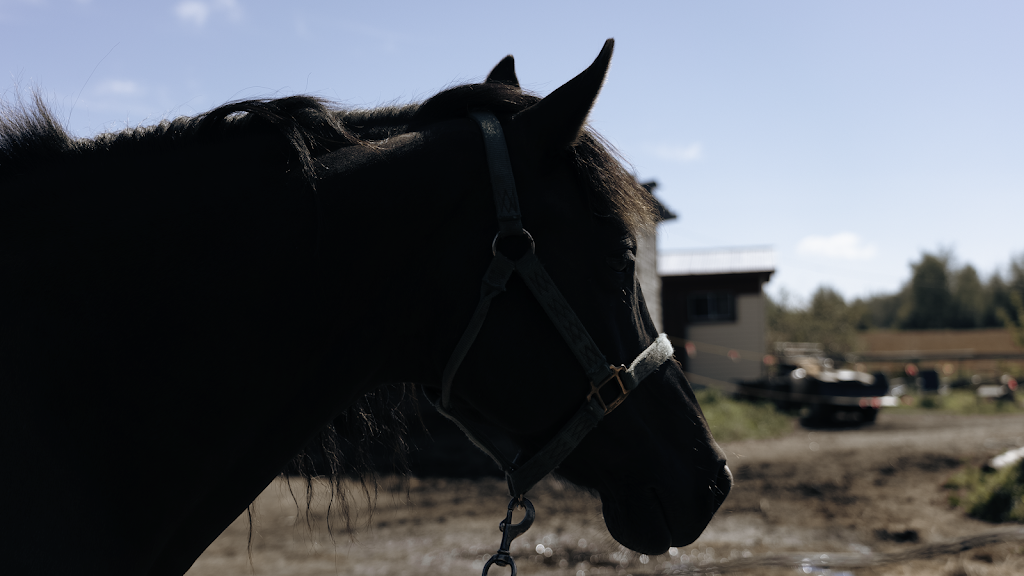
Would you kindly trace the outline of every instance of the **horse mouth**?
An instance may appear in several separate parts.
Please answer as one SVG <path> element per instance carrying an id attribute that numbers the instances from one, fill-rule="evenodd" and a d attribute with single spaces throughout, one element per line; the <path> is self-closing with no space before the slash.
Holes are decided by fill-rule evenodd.
<path id="1" fill-rule="evenodd" d="M 656 555 L 666 552 L 669 547 L 679 547 L 689 545 L 700 536 L 731 490 L 733 474 L 723 462 L 714 480 L 696 490 L 697 494 L 668 497 L 667 493 L 652 487 L 623 499 L 602 496 L 605 521 L 610 533 L 614 539 L 627 548 L 643 554 Z M 685 500 L 686 504 L 679 504 L 680 500 Z"/>

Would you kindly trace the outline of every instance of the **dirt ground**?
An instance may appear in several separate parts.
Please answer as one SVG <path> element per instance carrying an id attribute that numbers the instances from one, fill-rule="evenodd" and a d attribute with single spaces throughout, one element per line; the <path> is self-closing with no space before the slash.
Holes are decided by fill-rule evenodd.
<path id="1" fill-rule="evenodd" d="M 881 413 L 876 424 L 855 429 L 797 429 L 782 439 L 723 444 L 736 478 L 733 492 L 701 538 L 695 544 L 652 558 L 626 552 L 606 534 L 598 500 L 548 479 L 529 494 L 538 516 L 532 529 L 513 543 L 512 552 L 522 576 L 560 574 L 581 576 L 683 573 L 914 575 L 974 576 L 1024 574 L 1024 529 L 1019 526 L 1001 526 L 975 520 L 950 507 L 942 483 L 962 465 L 975 465 L 1011 447 L 1024 446 L 1024 415 L 970 416 L 889 410 Z M 320 497 L 314 507 L 312 532 L 283 480 L 273 483 L 258 500 L 251 556 L 247 553 L 248 519 L 244 514 L 197 561 L 188 576 L 275 575 L 353 575 L 478 574 L 501 540 L 497 527 L 508 501 L 501 480 L 476 480 L 411 479 L 403 486 L 386 487 L 378 494 L 376 512 L 367 524 L 365 498 L 351 498 L 361 529 L 350 534 L 338 520 L 330 533 L 324 520 L 326 501 Z M 509 574 L 509 569 L 494 567 L 490 574 Z"/>

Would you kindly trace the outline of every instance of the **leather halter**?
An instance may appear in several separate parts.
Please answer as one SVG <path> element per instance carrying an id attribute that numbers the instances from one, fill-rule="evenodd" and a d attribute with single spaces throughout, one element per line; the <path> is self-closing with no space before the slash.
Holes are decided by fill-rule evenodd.
<path id="1" fill-rule="evenodd" d="M 604 417 L 625 400 L 629 393 L 673 355 L 673 348 L 663 333 L 627 366 L 611 366 L 536 257 L 534 239 L 523 229 L 511 164 L 500 122 L 491 112 L 474 112 L 469 115 L 480 125 L 483 133 L 499 226 L 492 248 L 493 258 L 482 280 L 480 300 L 474 314 L 448 362 L 443 373 L 441 398 L 430 398 L 437 410 L 458 425 L 474 444 L 490 456 L 505 473 L 511 497 L 520 497 L 562 462 L 583 439 Z M 518 272 L 572 351 L 590 379 L 591 391 L 575 414 L 540 451 L 523 463 L 509 461 L 489 440 L 486 435 L 477 433 L 451 402 L 451 387 L 454 376 L 481 329 L 492 299 L 503 291 L 513 271 Z M 497 250 L 498 239 L 523 234 L 530 242 L 530 250 L 514 261 Z"/>

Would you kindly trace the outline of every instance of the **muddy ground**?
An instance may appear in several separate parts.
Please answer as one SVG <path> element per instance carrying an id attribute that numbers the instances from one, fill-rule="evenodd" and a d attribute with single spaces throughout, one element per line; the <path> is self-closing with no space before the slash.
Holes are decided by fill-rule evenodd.
<path id="1" fill-rule="evenodd" d="M 889 410 L 881 413 L 876 424 L 859 428 L 810 430 L 798 427 L 782 439 L 723 444 L 736 478 L 734 490 L 705 533 L 693 544 L 652 559 L 625 552 L 606 534 L 597 499 L 547 480 L 530 494 L 539 515 L 532 529 L 514 543 L 513 552 L 522 576 L 559 574 L 582 576 L 679 573 L 827 574 L 886 575 L 1024 575 L 1024 533 L 1019 526 L 1000 526 L 968 518 L 959 510 L 950 508 L 942 483 L 962 465 L 976 465 L 1010 447 L 1024 446 L 1024 414 L 975 416 Z M 502 481 L 496 480 L 411 479 L 404 485 L 385 486 L 378 496 L 375 515 L 368 522 L 365 498 L 351 498 L 361 529 L 350 534 L 339 519 L 330 533 L 324 521 L 326 501 L 319 497 L 314 507 L 312 532 L 283 480 L 273 483 L 258 500 L 251 556 L 247 553 L 248 519 L 244 514 L 198 560 L 188 576 L 275 575 L 352 575 L 479 574 L 486 558 L 495 551 L 501 537 L 496 527 L 507 501 Z M 509 574 L 508 569 L 493 569 L 490 574 Z"/>

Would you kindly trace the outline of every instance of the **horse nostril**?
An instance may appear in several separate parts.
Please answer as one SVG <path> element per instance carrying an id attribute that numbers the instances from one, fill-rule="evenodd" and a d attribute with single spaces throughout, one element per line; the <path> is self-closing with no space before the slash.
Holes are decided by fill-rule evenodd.
<path id="1" fill-rule="evenodd" d="M 713 485 L 712 490 L 716 497 L 716 509 L 722 504 L 732 488 L 733 482 L 733 476 L 728 466 L 723 462 L 722 466 Z"/>

